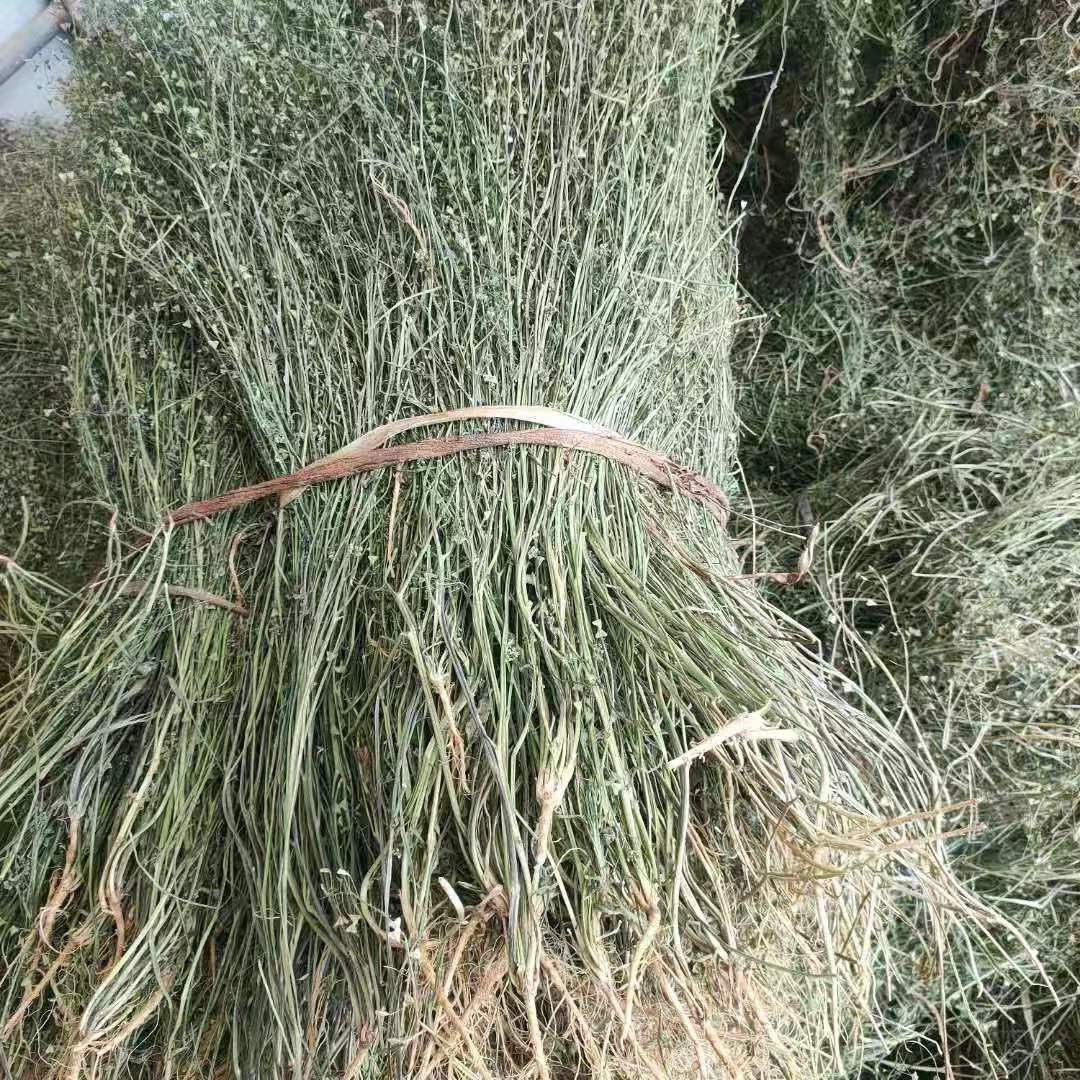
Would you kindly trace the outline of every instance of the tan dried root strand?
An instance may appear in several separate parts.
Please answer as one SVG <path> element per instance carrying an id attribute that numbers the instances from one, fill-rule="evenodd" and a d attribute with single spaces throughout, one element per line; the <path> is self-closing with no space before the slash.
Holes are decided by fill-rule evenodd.
<path id="1" fill-rule="evenodd" d="M 454 976 L 466 949 L 471 939 L 479 928 L 483 925 L 494 915 L 505 916 L 506 912 L 505 893 L 501 885 L 496 885 L 481 899 L 459 937 L 450 961 L 444 983 L 444 992 L 449 994 L 451 989 Z"/>
<path id="2" fill-rule="evenodd" d="M 479 1075 L 491 1080 L 491 1076 L 486 1067 L 482 1057 L 463 1020 L 458 1014 L 439 982 L 433 967 L 425 953 L 421 950 L 419 963 L 422 974 L 436 995 L 436 999 L 443 1013 L 457 1034 L 462 1039 Z"/>
<path id="3" fill-rule="evenodd" d="M 545 974 L 562 998 L 561 1004 L 567 1008 L 590 1063 L 594 1067 L 599 1067 L 603 1055 L 592 1031 L 588 1020 L 570 993 L 556 965 L 545 953 L 541 958 L 541 966 Z"/>
<path id="4" fill-rule="evenodd" d="M 98 1034 L 86 1036 L 71 1048 L 67 1076 L 67 1080 L 79 1080 L 87 1054 L 92 1052 L 101 1057 L 113 1051 L 151 1018 L 157 1010 L 165 995 L 167 986 L 171 981 L 171 976 L 166 976 L 166 988 L 159 988 L 152 993 L 143 1006 L 114 1035 L 103 1041 Z"/>
<path id="5" fill-rule="evenodd" d="M 702 1027 L 706 1037 L 715 1055 L 733 1079 L 742 1076 L 743 1072 L 729 1052 L 724 1043 L 722 1037 L 708 1018 L 703 1018 Z"/>
<path id="6" fill-rule="evenodd" d="M 765 1040 L 775 1054 L 784 1043 L 769 1017 L 769 1012 L 761 998 L 753 982 L 742 970 L 737 970 L 735 977 L 735 990 L 737 999 L 748 1004 L 750 1014 L 757 1027 L 755 1038 L 760 1040 L 763 1032 Z M 789 1056 L 785 1054 L 785 1059 Z"/>
<path id="7" fill-rule="evenodd" d="M 533 1055 L 533 1061 L 539 1080 L 552 1080 L 543 1041 L 543 1032 L 541 1027 L 536 1003 L 539 989 L 538 973 L 534 970 L 529 976 L 524 989 L 526 1012 Z"/>
<path id="8" fill-rule="evenodd" d="M 113 920 L 115 931 L 115 943 L 113 957 L 103 970 L 104 974 L 117 966 L 126 948 L 126 939 L 127 921 L 124 915 L 121 898 L 110 873 L 107 882 L 103 881 L 99 890 L 99 906 L 101 911 Z"/>
<path id="9" fill-rule="evenodd" d="M 502 954 L 495 962 L 488 967 L 481 981 L 469 1002 L 461 1014 L 461 1022 L 467 1028 L 480 1009 L 489 1002 L 505 980 L 509 969 L 508 959 Z M 442 1045 L 437 1044 L 441 1022 L 441 1016 L 432 1031 L 432 1040 L 428 1045 L 422 1066 L 418 1073 L 418 1080 L 426 1080 L 438 1065 L 441 1057 L 452 1052 L 460 1037 L 457 1031 Z"/>
<path id="10" fill-rule="evenodd" d="M 65 1080 L 79 1080 L 82 1074 L 83 1064 L 87 1054 L 87 1050 L 82 1043 L 77 1043 L 71 1050 L 67 1071 L 65 1076 Z"/>
<path id="11" fill-rule="evenodd" d="M 78 844 L 80 821 L 77 815 L 72 814 L 69 821 L 69 833 L 63 869 L 55 880 L 46 903 L 39 913 L 38 920 L 39 941 L 45 949 L 51 949 L 51 934 L 56 919 L 62 910 L 67 899 L 80 883 L 80 877 L 74 868 Z"/>
<path id="12" fill-rule="evenodd" d="M 710 1047 L 718 1060 L 732 1078 L 741 1077 L 746 1072 L 736 1062 L 716 1027 L 710 1019 L 708 1000 L 697 981 L 689 980 L 677 972 L 671 972 L 672 979 L 687 999 L 691 1016 L 699 1022 Z"/>
<path id="13" fill-rule="evenodd" d="M 644 960 L 660 928 L 660 910 L 658 901 L 651 889 L 649 893 L 643 897 L 643 908 L 647 916 L 646 929 L 634 952 L 631 962 L 626 991 L 626 1005 L 623 1020 L 622 1039 L 626 1040 L 630 1038 L 632 1018 L 633 1001 Z"/>
<path id="14" fill-rule="evenodd" d="M 658 981 L 662 992 L 674 1011 L 694 1050 L 697 1061 L 698 1070 L 703 1078 L 708 1078 L 711 1071 L 709 1067 L 705 1052 L 706 1044 L 694 1025 L 685 1005 L 678 996 L 669 979 L 665 976 L 661 976 Z"/>
<path id="15" fill-rule="evenodd" d="M 91 921 L 86 921 L 75 931 L 36 984 L 25 993 L 21 1001 L 0 1031 L 0 1042 L 5 1041 L 17 1030 L 30 1009 L 72 956 L 90 940 L 92 929 Z"/>
<path id="16" fill-rule="evenodd" d="M 627 1018 L 619 998 L 609 980 L 605 979 L 601 985 L 616 1017 L 623 1020 L 622 1039 L 628 1041 L 637 1059 L 643 1062 L 653 1080 L 670 1080 L 667 1072 L 660 1067 L 654 1059 L 642 1045 L 632 1027 L 626 1022 Z"/>
<path id="17" fill-rule="evenodd" d="M 135 1031 L 148 1021 L 157 1009 L 164 997 L 165 991 L 159 987 L 150 997 L 138 1012 L 112 1037 L 99 1045 L 95 1044 L 90 1047 L 98 1054 L 105 1054 L 114 1050 L 119 1046 Z"/>
<path id="18" fill-rule="evenodd" d="M 410 462 L 436 460 L 470 452 L 516 445 L 557 447 L 597 455 L 627 466 L 662 488 L 676 491 L 698 503 L 726 525 L 728 509 L 727 498 L 721 490 L 704 477 L 683 467 L 666 457 L 619 437 L 556 429 L 534 429 L 509 432 L 492 432 L 456 437 L 432 438 L 399 446 L 351 451 L 345 455 L 308 466 L 293 473 L 230 491 L 208 499 L 190 503 L 167 514 L 164 525 L 176 527 L 215 516 L 259 500 L 344 478 Z"/>
<path id="19" fill-rule="evenodd" d="M 456 973 L 466 949 L 478 930 L 487 923 L 494 914 L 504 918 L 506 911 L 506 901 L 503 886 L 495 885 L 478 903 L 458 937 L 445 974 L 443 984 L 443 994 L 449 998 Z M 490 985 L 489 995 L 502 980 L 508 968 L 508 963 L 504 954 L 488 971 L 462 1016 L 462 1020 L 466 1023 L 482 1002 L 483 987 Z M 433 1066 L 432 1059 L 437 1049 L 434 1041 L 428 1044 L 419 1075 L 425 1077 Z M 436 1037 L 442 1018 L 438 1016 L 433 1031 L 433 1041 Z"/>

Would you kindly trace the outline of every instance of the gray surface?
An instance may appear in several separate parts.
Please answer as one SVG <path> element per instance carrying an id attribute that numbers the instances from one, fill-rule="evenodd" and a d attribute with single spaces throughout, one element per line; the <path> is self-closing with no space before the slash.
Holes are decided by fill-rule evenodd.
<path id="1" fill-rule="evenodd" d="M 66 118 L 66 111 L 60 98 L 60 85 L 71 69 L 71 46 L 66 37 L 61 36 L 53 40 L 19 71 L 0 87 L 0 123 L 22 124 L 38 119 L 60 123 Z M 0 0 L 0 40 L 5 39 L 47 5 L 45 0 Z"/>

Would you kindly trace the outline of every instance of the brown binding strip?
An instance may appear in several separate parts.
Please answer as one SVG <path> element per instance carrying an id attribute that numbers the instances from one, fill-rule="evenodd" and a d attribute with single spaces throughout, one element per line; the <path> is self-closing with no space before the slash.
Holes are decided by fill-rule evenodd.
<path id="1" fill-rule="evenodd" d="M 431 438 L 398 446 L 350 449 L 286 475 L 236 489 L 211 498 L 189 503 L 167 515 L 165 525 L 177 526 L 208 518 L 258 500 L 341 479 L 411 462 L 428 461 L 470 452 L 514 445 L 551 446 L 598 455 L 627 466 L 663 488 L 675 491 L 698 503 L 725 524 L 728 516 L 728 499 L 719 488 L 704 477 L 679 465 L 665 456 L 614 435 L 558 428 L 539 428 L 520 431 L 499 431 L 452 437 Z"/>

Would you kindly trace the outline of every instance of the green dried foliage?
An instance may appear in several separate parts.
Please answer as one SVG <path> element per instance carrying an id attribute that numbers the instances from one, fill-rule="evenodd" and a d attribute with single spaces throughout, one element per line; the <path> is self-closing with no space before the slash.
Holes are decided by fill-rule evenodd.
<path id="1" fill-rule="evenodd" d="M 95 497 L 116 508 L 102 572 L 65 614 L 57 645 L 26 660 L 0 720 L 0 946 L 3 1053 L 15 1075 L 385 1077 L 828 1075 L 858 1059 L 879 976 L 900 901 L 932 964 L 953 923 L 972 941 L 1009 928 L 955 885 L 939 834 L 967 820 L 945 815 L 934 770 L 874 709 L 838 692 L 802 635 L 737 574 L 736 546 L 714 518 L 609 463 L 562 451 L 521 448 L 439 461 L 311 490 L 286 508 L 238 513 L 178 530 L 159 525 L 170 507 L 309 462 L 390 418 L 479 403 L 550 405 L 604 424 L 731 486 L 735 421 L 727 359 L 738 314 L 731 222 L 717 221 L 707 144 L 711 88 L 742 64 L 730 11 L 714 3 L 469 3 L 390 6 L 202 0 L 181 10 L 138 4 L 81 51 L 72 108 L 85 155 L 65 269 L 73 410 Z M 248 618 L 168 593 L 172 585 L 244 602 Z M 668 767 L 734 720 L 741 734 Z"/>
<path id="2" fill-rule="evenodd" d="M 58 239 L 71 225 L 65 218 L 65 195 L 74 174 L 68 172 L 70 149 L 64 136 L 47 128 L 13 131 L 0 130 L 0 188 L 5 193 L 0 205 L 0 413 L 3 417 L 2 448 L 4 467 L 0 474 L 0 501 L 7 510 L 0 518 L 0 553 L 15 556 L 28 568 L 47 571 L 71 582 L 84 573 L 85 544 L 80 515 L 72 503 L 86 495 L 69 415 L 68 385 L 56 333 L 59 319 L 53 285 Z"/>
<path id="3" fill-rule="evenodd" d="M 749 431 L 741 455 L 758 514 L 782 527 L 758 530 L 756 557 L 771 569 L 794 561 L 803 543 L 795 506 L 821 524 L 814 567 L 804 588 L 776 594 L 784 609 L 815 629 L 828 656 L 937 757 L 950 797 L 981 797 L 983 833 L 955 850 L 973 888 L 1019 917 L 1053 979 L 1049 989 L 1029 961 L 1014 951 L 960 950 L 945 1017 L 914 994 L 895 993 L 894 1015 L 908 1017 L 910 1040 L 900 1047 L 881 1041 L 876 1075 L 938 1074 L 948 1053 L 954 1076 L 1049 1076 L 1076 1059 L 1077 1002 L 1077 755 L 1080 547 L 1078 367 L 1080 116 L 1075 15 L 1063 4 L 820 4 L 752 13 L 766 25 L 761 58 L 785 69 L 763 114 L 765 78 L 736 94 L 726 121 L 734 139 L 762 117 L 761 132 L 738 191 L 751 202 L 741 269 L 761 308 L 760 335 L 743 350 L 740 411 Z M 896 985 L 919 985 L 917 964 Z"/>
<path id="4" fill-rule="evenodd" d="M 0 517 L 0 695 L 24 655 L 38 655 L 49 643 L 58 623 L 52 605 L 65 595 L 65 587 L 84 579 L 94 550 L 85 527 L 85 485 L 69 415 L 67 375 L 56 334 L 58 317 L 54 286 L 57 241 L 71 223 L 66 221 L 64 192 L 73 176 L 65 170 L 66 139 L 48 129 L 8 132 L 0 130 L 0 276 L 0 414 L 3 418 L 0 503 L 6 510 Z"/>

